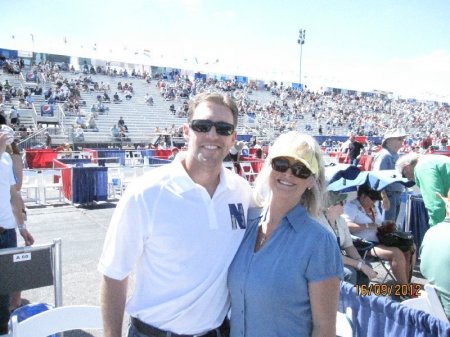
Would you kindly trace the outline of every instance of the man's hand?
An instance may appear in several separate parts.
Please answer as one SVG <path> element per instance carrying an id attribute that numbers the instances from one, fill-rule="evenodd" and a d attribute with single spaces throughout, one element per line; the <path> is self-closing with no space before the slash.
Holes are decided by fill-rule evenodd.
<path id="1" fill-rule="evenodd" d="M 34 243 L 34 239 L 32 235 L 30 234 L 28 230 L 24 228 L 24 229 L 19 230 L 19 231 L 25 242 L 25 245 L 28 246 L 32 245 Z"/>

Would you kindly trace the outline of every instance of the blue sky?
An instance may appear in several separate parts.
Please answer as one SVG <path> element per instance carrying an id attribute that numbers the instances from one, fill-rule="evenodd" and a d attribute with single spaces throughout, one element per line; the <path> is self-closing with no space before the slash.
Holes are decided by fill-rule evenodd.
<path id="1" fill-rule="evenodd" d="M 297 42 L 299 28 L 306 29 L 306 38 L 302 53 L 302 82 L 313 88 L 322 85 L 367 90 L 391 90 L 404 95 L 429 96 L 438 98 L 450 95 L 450 1 L 382 0 L 377 1 L 355 0 L 328 1 L 284 0 L 249 1 L 225 0 L 109 0 L 105 1 L 85 0 L 67 1 L 45 0 L 23 0 L 2 1 L 2 15 L 1 47 L 15 46 L 24 49 L 67 51 L 116 58 L 126 57 L 144 49 L 150 50 L 152 63 L 184 66 L 198 71 L 240 74 L 254 77 L 299 82 L 300 47 Z M 63 44 L 66 36 L 68 45 Z"/>

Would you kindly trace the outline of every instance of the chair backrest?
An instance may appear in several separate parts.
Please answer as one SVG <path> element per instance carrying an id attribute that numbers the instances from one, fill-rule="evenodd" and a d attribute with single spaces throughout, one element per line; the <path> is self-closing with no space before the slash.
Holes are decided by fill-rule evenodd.
<path id="1" fill-rule="evenodd" d="M 30 317 L 23 321 L 18 322 L 17 316 L 12 316 L 11 323 L 12 337 L 44 337 L 65 331 L 85 329 L 93 329 L 98 330 L 103 328 L 100 306 L 64 306 L 45 311 Z"/>
<path id="2" fill-rule="evenodd" d="M 441 302 L 435 288 L 432 284 L 425 284 L 424 288 L 427 294 L 428 300 L 430 305 L 432 309 L 432 315 L 436 317 L 447 322 L 450 322 L 446 315 Z"/>
<path id="3" fill-rule="evenodd" d="M 353 335 L 353 328 L 351 320 L 348 315 L 345 314 L 338 311 L 337 313 L 336 322 L 336 336 L 345 337 L 352 337 Z"/>
<path id="4" fill-rule="evenodd" d="M 55 239 L 52 244 L 2 249 L 0 251 L 0 294 L 9 294 L 16 291 L 38 288 L 53 285 L 54 287 L 55 306 L 62 306 L 62 282 L 61 259 L 61 239 Z M 28 276 L 32 275 L 34 277 L 25 277 Z"/>
<path id="5" fill-rule="evenodd" d="M 446 322 L 450 322 L 449 321 L 444 311 L 441 303 L 435 289 L 433 285 L 429 284 L 426 284 L 423 290 L 420 291 L 420 296 L 416 298 L 409 299 L 402 302 L 402 304 L 415 309 L 423 311 L 437 318 Z"/>

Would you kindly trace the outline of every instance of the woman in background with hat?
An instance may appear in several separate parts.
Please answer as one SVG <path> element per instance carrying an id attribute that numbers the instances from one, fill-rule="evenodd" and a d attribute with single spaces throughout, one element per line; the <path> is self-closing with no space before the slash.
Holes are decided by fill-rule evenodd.
<path id="1" fill-rule="evenodd" d="M 357 271 L 362 272 L 369 280 L 374 278 L 378 275 L 372 268 L 372 267 L 364 262 L 354 245 L 352 238 L 345 220 L 341 216 L 343 213 L 343 207 L 347 198 L 347 194 L 344 193 L 340 194 L 336 192 L 328 192 L 328 201 L 324 211 L 322 213 L 319 218 L 320 222 L 330 231 L 336 236 L 337 242 L 342 252 L 342 261 L 344 265 L 344 280 L 355 285 L 357 282 Z"/>
<path id="2" fill-rule="evenodd" d="M 257 210 L 258 215 L 249 215 L 247 232 L 229 270 L 228 283 L 231 295 L 231 337 L 242 336 L 250 337 L 271 336 L 335 336 L 336 314 L 339 295 L 339 287 L 343 274 L 342 261 L 335 237 L 316 220 L 322 207 L 322 203 L 326 196 L 323 160 L 321 148 L 312 137 L 295 132 L 289 132 L 279 137 L 269 151 L 269 155 L 255 183 L 255 200 L 262 207 Z"/>
<path id="3" fill-rule="evenodd" d="M 389 261 L 394 275 L 398 284 L 407 284 L 410 280 L 410 270 L 414 269 L 415 254 L 411 252 L 404 252 L 396 247 L 390 247 L 380 244 L 377 235 L 378 228 L 381 224 L 383 220 L 378 208 L 375 203 L 382 200 L 381 193 L 372 189 L 366 185 L 362 185 L 358 187 L 357 198 L 345 204 L 343 217 L 346 222 L 349 229 L 352 234 L 368 241 L 375 243 L 375 246 L 369 252 L 370 255 L 384 259 Z M 414 265 L 410 266 L 411 262 Z"/>

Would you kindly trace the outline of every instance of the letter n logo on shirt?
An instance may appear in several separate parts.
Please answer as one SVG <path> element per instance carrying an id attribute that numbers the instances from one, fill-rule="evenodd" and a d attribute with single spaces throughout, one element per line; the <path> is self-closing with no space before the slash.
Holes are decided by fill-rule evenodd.
<path id="1" fill-rule="evenodd" d="M 232 229 L 235 230 L 239 228 L 241 229 L 245 229 L 246 227 L 245 213 L 243 207 L 241 203 L 236 204 L 229 204 L 229 207 L 231 219 Z"/>

